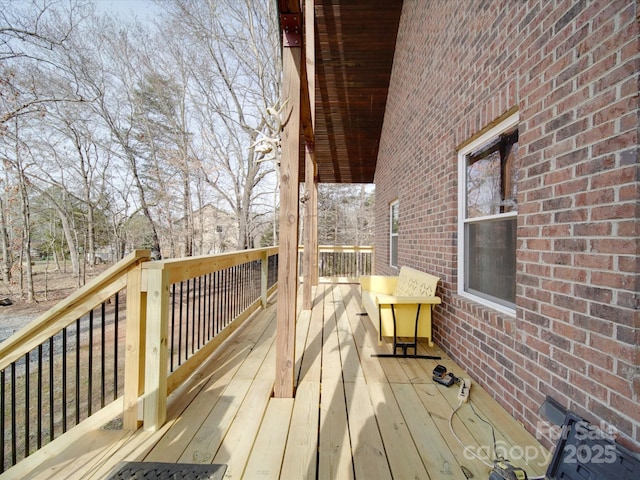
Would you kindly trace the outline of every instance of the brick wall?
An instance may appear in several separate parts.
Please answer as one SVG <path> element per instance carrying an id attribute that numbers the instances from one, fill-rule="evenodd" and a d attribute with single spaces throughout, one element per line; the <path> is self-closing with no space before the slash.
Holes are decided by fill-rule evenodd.
<path id="1" fill-rule="evenodd" d="M 636 1 L 555 1 L 405 0 L 399 33 L 376 174 L 376 265 L 379 273 L 393 274 L 388 255 L 388 203 L 400 199 L 399 262 L 441 276 L 443 305 L 435 310 L 436 340 L 534 434 L 540 420 L 537 410 L 547 394 L 592 421 L 604 421 L 620 429 L 622 441 L 640 445 L 640 394 L 638 220 L 639 203 L 638 140 L 639 46 Z M 520 114 L 520 134 L 518 198 L 517 311 L 513 318 L 457 295 L 457 147 L 515 106 Z M 543 435 L 539 438 L 548 446 L 556 443 Z"/>

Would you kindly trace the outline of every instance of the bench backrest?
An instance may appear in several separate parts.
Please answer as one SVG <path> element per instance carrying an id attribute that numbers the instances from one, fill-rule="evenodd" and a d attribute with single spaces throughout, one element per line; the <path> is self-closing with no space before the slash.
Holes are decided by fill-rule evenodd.
<path id="1" fill-rule="evenodd" d="M 435 296 L 436 289 L 439 278 L 433 275 L 416 270 L 407 266 L 403 266 L 400 270 L 396 287 L 393 296 Z"/>

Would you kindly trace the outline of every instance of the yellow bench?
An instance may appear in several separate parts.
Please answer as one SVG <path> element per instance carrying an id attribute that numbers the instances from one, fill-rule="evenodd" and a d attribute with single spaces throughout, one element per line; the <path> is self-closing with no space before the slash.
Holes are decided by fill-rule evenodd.
<path id="1" fill-rule="evenodd" d="M 399 346 L 404 351 L 403 356 L 407 356 L 407 348 L 412 347 L 417 356 L 417 338 L 427 338 L 429 346 L 433 346 L 431 313 L 433 305 L 440 304 L 442 300 L 434 294 L 440 278 L 403 265 L 398 276 L 386 276 L 376 275 L 360 277 L 362 304 L 368 315 L 378 330 L 380 342 L 385 337 L 393 337 L 394 345 L 393 356 Z M 413 339 L 411 343 L 397 341 L 399 337 L 409 337 Z"/>

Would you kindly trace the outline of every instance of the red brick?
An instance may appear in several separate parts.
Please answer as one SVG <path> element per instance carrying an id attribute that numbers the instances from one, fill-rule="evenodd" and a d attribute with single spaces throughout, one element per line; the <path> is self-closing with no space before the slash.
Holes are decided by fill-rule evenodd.
<path id="1" fill-rule="evenodd" d="M 587 376 L 581 375 L 576 372 L 570 372 L 569 381 L 578 388 L 601 400 L 606 400 L 608 396 L 609 392 L 601 383 L 595 381 Z"/>
<path id="2" fill-rule="evenodd" d="M 615 170 L 603 172 L 592 179 L 592 187 L 593 189 L 616 185 L 620 185 L 637 181 L 637 166 L 630 166 L 625 168 L 620 168 Z"/>
<path id="3" fill-rule="evenodd" d="M 594 221 L 610 220 L 621 219 L 634 218 L 636 213 L 636 205 L 629 203 L 624 204 L 610 205 L 601 207 L 593 208 L 591 212 L 591 219 Z"/>
<path id="4" fill-rule="evenodd" d="M 572 313 L 568 310 L 556 307 L 555 305 L 547 304 L 541 304 L 540 313 L 552 319 L 556 319 L 564 321 L 569 321 Z M 544 293 L 549 293 L 547 292 L 541 292 Z"/>
<path id="5" fill-rule="evenodd" d="M 605 222 L 601 223 L 589 223 L 575 224 L 573 230 L 573 234 L 577 236 L 591 236 L 595 235 L 600 236 L 606 236 L 611 235 L 612 231 L 612 226 L 610 222 Z M 592 213 L 592 220 L 598 220 L 594 218 Z"/>
<path id="6" fill-rule="evenodd" d="M 554 278 L 561 280 L 566 280 L 572 282 L 585 282 L 587 277 L 587 272 L 581 269 L 570 267 L 566 268 L 562 267 L 555 267 L 552 274 Z"/>
<path id="7" fill-rule="evenodd" d="M 590 363 L 600 366 L 600 368 L 607 370 L 613 370 L 614 366 L 613 358 L 609 355 L 600 351 L 594 349 L 588 346 L 579 344 L 574 344 L 574 354 L 582 358 L 588 358 L 590 361 Z"/>
<path id="8" fill-rule="evenodd" d="M 636 248 L 637 246 L 635 239 L 601 238 L 598 238 L 591 240 L 591 252 L 608 253 L 612 253 L 626 255 L 635 255 L 637 252 Z"/>
<path id="9" fill-rule="evenodd" d="M 581 372 L 594 366 L 610 373 L 622 363 L 633 365 L 639 354 L 632 348 L 634 316 L 639 302 L 636 294 L 638 213 L 633 207 L 638 200 L 638 97 L 639 44 L 636 1 L 628 0 L 605 2 L 542 1 L 518 2 L 500 0 L 462 17 L 459 2 L 405 2 L 377 162 L 376 179 L 376 262 L 379 273 L 394 272 L 388 265 L 388 202 L 398 196 L 402 206 L 400 263 L 426 270 L 437 269 L 442 279 L 443 302 L 434 318 L 437 341 L 447 350 L 532 429 L 537 421 L 536 405 L 548 393 L 576 411 L 619 424 L 628 436 L 640 436 L 640 422 L 624 412 L 635 399 L 630 389 L 619 393 L 616 388 L 626 373 L 612 372 L 611 385 L 604 385 Z M 509 319 L 476 302 L 458 297 L 457 157 L 451 152 L 510 108 L 519 106 L 518 201 L 516 316 Z M 490 366 L 499 372 L 495 379 L 485 372 Z M 518 388 L 503 386 L 516 377 Z"/>
<path id="10" fill-rule="evenodd" d="M 584 268 L 591 269 L 609 269 L 613 268 L 613 260 L 611 256 L 591 253 L 585 253 L 583 254 L 576 254 L 574 258 L 576 264 Z"/>
<path id="11" fill-rule="evenodd" d="M 595 271 L 591 273 L 591 281 L 593 285 L 613 288 L 618 289 L 633 289 L 635 285 L 637 272 L 632 270 L 633 275 L 625 275 L 621 273 Z"/>
<path id="12" fill-rule="evenodd" d="M 592 191 L 587 191 L 581 194 L 577 194 L 575 197 L 575 206 L 584 206 L 599 205 L 603 204 L 612 203 L 615 199 L 615 191 L 611 188 L 607 189 L 604 189 Z M 583 221 L 587 220 L 587 216 L 585 215 L 582 220 Z"/>
<path id="13" fill-rule="evenodd" d="M 630 382 L 614 375 L 612 375 L 611 371 L 602 369 L 592 365 L 589 368 L 589 376 L 595 381 L 611 389 L 624 395 L 630 396 L 631 392 Z"/>
<path id="14" fill-rule="evenodd" d="M 592 333 L 590 337 L 589 345 L 595 349 L 607 354 L 615 358 L 623 359 L 632 358 L 635 353 L 634 351 L 635 347 L 619 342 L 615 340 Z"/>

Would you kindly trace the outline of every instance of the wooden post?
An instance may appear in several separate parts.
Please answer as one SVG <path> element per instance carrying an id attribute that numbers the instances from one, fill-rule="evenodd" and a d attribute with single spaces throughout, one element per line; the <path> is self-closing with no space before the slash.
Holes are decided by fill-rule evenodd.
<path id="1" fill-rule="evenodd" d="M 146 307 L 146 292 L 141 291 L 142 266 L 140 264 L 128 272 L 127 277 L 126 327 L 124 375 L 124 405 L 123 426 L 125 430 L 137 430 L 141 425 L 138 415 L 138 400 L 143 391 L 144 384 Z"/>
<path id="2" fill-rule="evenodd" d="M 279 249 L 276 355 L 276 377 L 274 387 L 274 397 L 289 398 L 294 396 L 295 337 L 296 307 L 298 276 L 297 262 L 298 256 L 299 198 L 300 102 L 301 43 L 296 46 L 285 39 L 283 51 L 283 81 L 282 94 L 284 99 L 288 101 L 283 122 L 284 127 L 281 142 L 280 187 L 280 213 L 279 222 L 280 226 Z"/>
<path id="3" fill-rule="evenodd" d="M 143 273 L 144 278 L 146 275 L 147 305 L 146 345 L 144 404 L 144 429 L 154 431 L 160 428 L 166 420 L 168 347 L 168 319 L 169 287 L 166 272 L 163 268 L 146 268 Z"/>
<path id="4" fill-rule="evenodd" d="M 316 163 L 314 145 L 309 142 L 305 142 L 305 191 L 307 196 L 305 202 L 304 241 L 303 264 L 303 309 L 308 310 L 312 309 L 312 287 L 318 285 L 317 244 L 317 206 Z M 305 4 L 305 63 L 310 112 L 312 127 L 315 128 L 315 53 L 314 2 L 308 0 Z"/>

